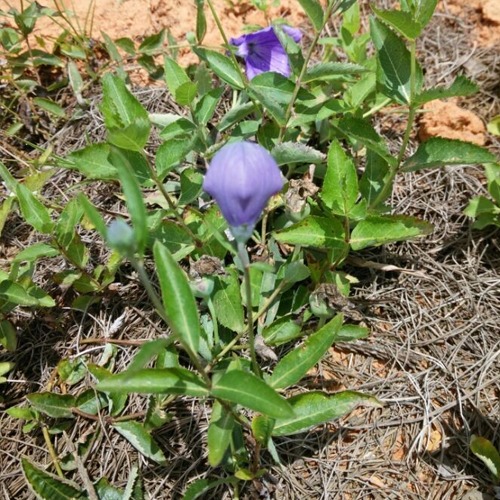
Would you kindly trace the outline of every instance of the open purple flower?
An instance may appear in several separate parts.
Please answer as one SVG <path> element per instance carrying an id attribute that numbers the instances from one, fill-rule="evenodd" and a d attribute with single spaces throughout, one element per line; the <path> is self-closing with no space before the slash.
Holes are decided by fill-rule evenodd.
<path id="1" fill-rule="evenodd" d="M 224 217 L 228 222 L 235 237 L 239 235 L 248 238 L 271 196 L 277 193 L 282 189 L 284 182 L 279 167 L 269 152 L 261 146 L 255 143 L 242 141 L 225 145 L 214 156 L 204 180 L 203 189 L 216 200 Z"/>
<path id="2" fill-rule="evenodd" d="M 291 71 L 288 56 L 277 36 L 274 27 L 271 26 L 261 30 L 235 38 L 230 38 L 230 44 L 238 47 L 236 54 L 245 60 L 247 76 L 250 80 L 260 73 L 269 71 L 279 73 L 287 77 L 291 75 Z M 300 41 L 302 35 L 301 30 L 287 26 L 282 26 L 282 30 L 296 42 Z"/>

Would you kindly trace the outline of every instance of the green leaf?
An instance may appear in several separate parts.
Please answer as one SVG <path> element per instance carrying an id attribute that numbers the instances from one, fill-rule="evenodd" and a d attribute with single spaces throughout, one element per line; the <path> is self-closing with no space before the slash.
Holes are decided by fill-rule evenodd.
<path id="1" fill-rule="evenodd" d="M 493 135 L 500 136 L 500 115 L 498 115 L 488 122 L 487 127 L 488 132 Z"/>
<path id="2" fill-rule="evenodd" d="M 426 90 L 417 95 L 415 99 L 415 103 L 420 105 L 436 99 L 443 99 L 452 97 L 473 95 L 479 91 L 478 85 L 465 77 L 459 74 L 449 88 L 435 88 Z"/>
<path id="3" fill-rule="evenodd" d="M 101 144 L 93 144 L 79 150 L 72 152 L 62 166 L 66 167 L 76 169 L 90 179 L 115 180 L 119 179 L 117 170 L 109 160 L 109 156 L 111 149 L 107 143 Z"/>
<path id="4" fill-rule="evenodd" d="M 496 480 L 500 480 L 500 453 L 489 440 L 483 437 L 471 435 L 470 448 L 473 453 L 484 462 Z"/>
<path id="5" fill-rule="evenodd" d="M 55 227 L 55 236 L 59 245 L 66 251 L 76 236 L 75 229 L 82 219 L 84 211 L 76 197 L 69 202 L 61 213 Z M 84 265 L 79 265 L 79 267 L 84 267 Z"/>
<path id="6" fill-rule="evenodd" d="M 223 407 L 218 401 L 214 401 L 210 422 L 207 435 L 208 443 L 208 459 L 209 463 L 213 468 L 220 464 L 231 442 L 231 438 L 235 422 L 232 414 Z"/>
<path id="7" fill-rule="evenodd" d="M 265 72 L 258 75 L 251 80 L 248 91 L 251 96 L 262 103 L 262 104 L 269 112 L 280 126 L 286 125 L 286 110 L 294 92 L 295 86 L 293 82 L 280 74 L 272 72 Z"/>
<path id="8" fill-rule="evenodd" d="M 387 182 L 390 182 L 390 169 L 387 161 L 372 150 L 368 150 L 366 157 L 366 167 L 359 183 L 360 192 L 369 205 L 375 202 L 379 194 L 384 188 Z M 381 204 L 391 194 L 391 190 L 389 189 L 385 198 L 380 200 Z"/>
<path id="9" fill-rule="evenodd" d="M 6 320 L 0 320 L 0 344 L 8 351 L 14 352 L 16 348 L 17 344 L 17 337 L 16 330 L 10 321 Z"/>
<path id="10" fill-rule="evenodd" d="M 423 28 L 419 23 L 414 20 L 412 15 L 408 12 L 396 10 L 384 10 L 378 9 L 372 5 L 372 9 L 378 19 L 379 19 L 394 29 L 407 39 L 412 40 L 416 39 L 420 34 Z"/>
<path id="11" fill-rule="evenodd" d="M 305 431 L 310 428 L 318 425 L 346 415 L 360 405 L 372 407 L 380 407 L 381 405 L 376 398 L 353 391 L 344 391 L 337 394 L 331 395 L 320 392 L 309 392 L 294 396 L 288 400 L 294 411 L 294 416 L 287 418 L 280 418 L 276 420 L 272 434 L 274 436 L 281 436 L 294 434 Z"/>
<path id="12" fill-rule="evenodd" d="M 357 172 L 353 160 L 346 153 L 338 141 L 334 140 L 331 144 L 328 155 L 327 168 L 321 193 L 321 197 L 326 206 L 335 214 L 342 215 L 347 217 L 352 208 L 355 204 L 359 195 Z"/>
<path id="13" fill-rule="evenodd" d="M 255 106 L 253 102 L 247 102 L 233 107 L 225 114 L 217 126 L 218 131 L 222 133 L 234 125 L 242 120 L 255 110 Z"/>
<path id="14" fill-rule="evenodd" d="M 353 341 L 359 339 L 366 338 L 369 334 L 369 328 L 361 326 L 352 324 L 344 324 L 339 331 L 336 340 L 335 338 L 335 343 L 342 342 L 348 342 Z"/>
<path id="15" fill-rule="evenodd" d="M 224 88 L 215 88 L 206 93 L 197 103 L 194 110 L 193 114 L 196 121 L 199 125 L 206 125 L 212 118 L 214 114 L 220 99 L 224 91 Z"/>
<path id="16" fill-rule="evenodd" d="M 245 330 L 244 314 L 238 276 L 236 271 L 230 268 L 226 277 L 216 277 L 214 290 L 212 298 L 218 321 L 224 326 L 235 332 L 240 333 Z"/>
<path id="17" fill-rule="evenodd" d="M 198 44 L 201 44 L 205 36 L 207 28 L 206 18 L 204 10 L 204 0 L 195 0 L 197 9 L 196 24 L 196 37 Z"/>
<path id="18" fill-rule="evenodd" d="M 157 150 L 155 160 L 157 173 L 160 179 L 164 179 L 167 174 L 176 166 L 180 164 L 185 158 L 187 154 L 190 150 L 191 142 L 183 138 L 175 138 L 163 142 Z"/>
<path id="19" fill-rule="evenodd" d="M 259 444 L 265 448 L 267 448 L 272 432 L 274 425 L 274 419 L 272 419 L 267 416 L 260 415 L 256 415 L 252 420 L 252 433 L 254 437 Z"/>
<path id="20" fill-rule="evenodd" d="M 273 234 L 275 238 L 278 242 L 309 247 L 331 248 L 343 251 L 346 247 L 344 227 L 337 219 L 317 216 L 308 216 L 301 221 L 287 228 L 274 233 Z"/>
<path id="21" fill-rule="evenodd" d="M 97 209 L 91 203 L 86 196 L 82 193 L 80 193 L 77 198 L 84 211 L 85 215 L 89 220 L 104 240 L 107 236 L 107 229 L 104 220 Z"/>
<path id="22" fill-rule="evenodd" d="M 390 242 L 401 241 L 415 237 L 430 234 L 433 230 L 433 225 L 425 221 L 412 217 L 400 215 L 389 215 L 385 216 L 370 216 L 358 223 L 351 233 L 350 244 L 353 250 L 357 251 L 370 246 L 379 246 Z"/>
<path id="23" fill-rule="evenodd" d="M 407 172 L 420 170 L 424 168 L 436 168 L 445 165 L 459 165 L 489 163 L 496 162 L 495 156 L 486 149 L 475 144 L 453 139 L 447 139 L 439 137 L 434 137 L 420 144 L 416 152 L 403 163 L 403 171 Z"/>
<path id="24" fill-rule="evenodd" d="M 178 202 L 179 205 L 187 205 L 197 199 L 200 194 L 201 194 L 204 177 L 199 171 L 199 169 L 190 167 L 183 170 L 180 177 L 181 187 L 181 193 Z"/>
<path id="25" fill-rule="evenodd" d="M 149 36 L 144 39 L 138 48 L 138 52 L 142 54 L 150 55 L 154 55 L 162 50 L 165 36 L 165 29 L 162 30 Z"/>
<path id="26" fill-rule="evenodd" d="M 284 398 L 283 398 L 262 380 L 250 373 L 240 370 L 231 370 L 223 375 L 218 381 L 214 383 L 211 393 L 214 397 L 223 399 L 276 418 L 283 418 L 292 416 L 293 413 L 290 406 Z"/>
<path id="27" fill-rule="evenodd" d="M 411 72 L 411 56 L 403 41 L 382 23 L 373 18 L 370 21 L 370 29 L 373 42 L 377 50 L 379 64 L 377 70 L 377 79 L 382 87 L 382 91 L 385 95 L 398 102 L 404 104 L 411 104 L 410 78 Z M 423 80 L 421 68 L 416 63 L 415 87 L 415 91 L 419 93 Z"/>
<path id="28" fill-rule="evenodd" d="M 336 79 L 340 76 L 349 75 L 355 75 L 365 73 L 370 71 L 369 69 L 362 65 L 345 62 L 327 62 L 315 64 L 308 69 L 303 80 L 304 83 L 308 83 L 314 81 L 327 81 Z"/>
<path id="29" fill-rule="evenodd" d="M 219 486 L 225 484 L 233 484 L 238 482 L 237 478 L 231 477 L 220 479 L 215 480 L 205 479 L 199 479 L 194 481 L 186 490 L 181 500 L 194 500 L 198 498 L 202 495 Z"/>
<path id="30" fill-rule="evenodd" d="M 284 142 L 277 145 L 272 149 L 271 153 L 278 165 L 282 165 L 300 163 L 322 163 L 326 158 L 325 154 L 311 147 L 301 143 L 293 142 Z"/>
<path id="31" fill-rule="evenodd" d="M 484 165 L 485 169 L 485 173 L 488 181 L 488 190 L 490 194 L 500 207 L 500 163 L 490 163 Z"/>
<path id="32" fill-rule="evenodd" d="M 51 233 L 54 225 L 52 221 L 48 210 L 34 195 L 24 184 L 17 184 L 15 190 L 18 199 L 21 212 L 26 222 L 38 231 L 45 234 Z"/>
<path id="33" fill-rule="evenodd" d="M 423 28 L 427 25 L 432 17 L 437 4 L 437 0 L 418 0 L 416 3 L 417 6 L 415 14 L 415 19 Z"/>
<path id="34" fill-rule="evenodd" d="M 121 435 L 136 449 L 143 455 L 148 458 L 161 465 L 165 465 L 167 462 L 165 455 L 151 436 L 145 429 L 143 425 L 133 420 L 129 421 L 115 423 L 112 427 Z"/>
<path id="35" fill-rule="evenodd" d="M 108 73 L 102 78 L 103 90 L 103 100 L 101 106 L 101 110 L 104 116 L 104 120 L 109 135 L 108 140 L 117 146 L 136 151 L 142 151 L 148 140 L 151 126 L 147 112 L 137 99 L 133 96 L 121 79 Z"/>
<path id="36" fill-rule="evenodd" d="M 302 333 L 301 325 L 292 320 L 292 316 L 286 316 L 279 319 L 263 329 L 262 334 L 266 344 L 270 346 L 277 346 L 283 344 L 299 337 Z"/>
<path id="37" fill-rule="evenodd" d="M 97 386 L 97 390 L 105 392 L 116 393 L 131 393 L 133 392 L 145 394 L 179 394 L 202 397 L 207 395 L 208 391 L 205 384 L 195 373 L 183 368 L 167 368 L 161 369 L 145 368 L 143 369 L 127 370 L 127 371 L 109 376 L 100 380 Z"/>
<path id="38" fill-rule="evenodd" d="M 90 415 L 96 415 L 105 408 L 107 407 L 107 398 L 103 394 L 97 393 L 92 389 L 88 389 L 82 393 L 78 395 L 75 405 L 79 410 L 86 413 Z"/>
<path id="39" fill-rule="evenodd" d="M 67 394 L 60 394 L 48 392 L 41 392 L 39 393 L 28 394 L 27 398 L 31 405 L 37 410 L 53 418 L 72 418 L 73 416 L 72 410 L 76 405 L 76 400 L 74 396 Z"/>
<path id="40" fill-rule="evenodd" d="M 190 105 L 196 96 L 197 94 L 197 85 L 192 82 L 187 82 L 177 87 L 175 94 L 175 99 L 178 104 L 183 105 Z"/>
<path id="41" fill-rule="evenodd" d="M 343 320 L 343 316 L 339 314 L 319 330 L 315 333 L 307 337 L 303 345 L 293 350 L 281 359 L 275 367 L 271 376 L 268 380 L 269 385 L 276 389 L 284 389 L 300 381 L 303 377 L 323 356 L 332 345 L 342 325 Z"/>
<path id="42" fill-rule="evenodd" d="M 340 120 L 336 126 L 342 134 L 343 134 L 349 139 L 354 139 L 379 155 L 390 165 L 394 165 L 396 163 L 396 159 L 392 157 L 382 137 L 378 134 L 370 123 L 366 120 L 349 116 L 346 116 Z"/>
<path id="43" fill-rule="evenodd" d="M 180 268 L 166 247 L 157 241 L 156 241 L 153 248 L 154 258 L 162 293 L 163 302 L 166 314 L 169 320 L 169 325 L 178 339 L 194 353 L 198 351 L 200 336 L 200 322 L 195 300 L 184 272 Z"/>
<path id="44" fill-rule="evenodd" d="M 194 86 L 194 94 L 192 98 L 196 95 L 196 85 L 192 83 L 184 69 L 173 59 L 165 55 L 164 62 L 164 75 L 168 89 L 178 104 L 185 105 L 190 104 L 190 100 L 181 99 L 182 103 L 178 99 L 177 92 L 182 86 L 186 84 Z M 183 97 L 189 97 L 188 95 Z"/>
<path id="45" fill-rule="evenodd" d="M 0 309 L 2 300 L 4 300 L 16 305 L 25 306 L 35 306 L 39 305 L 39 300 L 31 295 L 20 285 L 10 280 L 2 280 L 0 283 Z"/>
<path id="46" fill-rule="evenodd" d="M 69 500 L 83 498 L 87 496 L 78 488 L 76 484 L 49 473 L 37 467 L 30 461 L 26 458 L 22 458 L 21 463 L 24 476 L 30 488 L 40 500 Z"/>
<path id="47" fill-rule="evenodd" d="M 235 89 L 242 90 L 246 87 L 241 72 L 232 59 L 215 51 L 198 48 L 193 50 L 201 59 L 205 61 L 218 77 Z"/>
<path id="48" fill-rule="evenodd" d="M 59 251 L 51 246 L 44 243 L 35 243 L 16 254 L 13 260 L 14 263 L 27 262 L 33 262 L 40 258 L 53 257 L 59 255 Z"/>
<path id="49" fill-rule="evenodd" d="M 323 26 L 324 16 L 324 12 L 322 7 L 318 0 L 298 0 L 300 4 L 306 13 L 315 29 L 316 32 L 320 32 Z"/>
<path id="50" fill-rule="evenodd" d="M 66 114 L 65 110 L 60 105 L 49 99 L 38 97 L 33 98 L 33 103 L 37 106 L 50 113 L 60 118 L 65 118 Z"/>
<path id="51" fill-rule="evenodd" d="M 128 210 L 132 220 L 138 252 L 141 256 L 144 251 L 148 236 L 146 210 L 142 192 L 134 170 L 126 154 L 117 148 L 112 148 L 110 155 L 110 159 L 113 165 L 117 168 Z"/>

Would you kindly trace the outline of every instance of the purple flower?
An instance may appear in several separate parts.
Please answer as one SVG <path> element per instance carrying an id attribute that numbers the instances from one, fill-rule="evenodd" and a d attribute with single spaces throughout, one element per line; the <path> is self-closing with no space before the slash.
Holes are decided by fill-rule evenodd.
<path id="1" fill-rule="evenodd" d="M 277 36 L 274 27 L 271 26 L 261 30 L 235 38 L 230 38 L 230 44 L 238 47 L 236 54 L 245 60 L 247 76 L 250 80 L 260 73 L 269 71 L 279 73 L 286 77 L 290 76 L 291 72 L 288 56 Z M 299 29 L 294 28 L 287 26 L 282 26 L 282 30 L 296 42 L 300 41 L 302 34 Z"/>
<path id="2" fill-rule="evenodd" d="M 237 229 L 232 231 L 234 235 L 243 233 L 249 237 L 254 227 L 271 196 L 277 193 L 282 189 L 284 182 L 279 167 L 269 152 L 261 146 L 255 143 L 242 141 L 227 144 L 220 149 L 213 158 L 203 183 L 203 189 L 216 200 L 224 217 L 232 228 Z"/>

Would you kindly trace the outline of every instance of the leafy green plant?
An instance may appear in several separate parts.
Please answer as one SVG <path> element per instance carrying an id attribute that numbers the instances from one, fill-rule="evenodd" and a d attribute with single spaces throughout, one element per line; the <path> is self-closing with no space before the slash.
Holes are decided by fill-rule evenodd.
<path id="1" fill-rule="evenodd" d="M 108 136 L 58 160 L 58 167 L 76 170 L 88 180 L 119 184 L 128 215 L 109 223 L 85 196 L 73 197 L 53 222 L 52 214 L 33 192 L 2 169 L 2 175 L 25 220 L 50 240 L 30 252 L 36 255 L 61 254 L 73 267 L 64 278 L 89 301 L 113 281 L 117 266 L 126 260 L 134 267 L 158 316 L 169 326 L 169 336 L 142 344 L 124 372 L 113 373 L 116 349 L 97 363 L 87 357 L 59 366 L 58 377 L 71 388 L 66 395 L 50 390 L 28 395 L 29 407 L 16 411 L 42 424 L 47 417 L 71 424 L 76 417 L 96 420 L 98 414 L 144 456 L 162 466 L 167 459 L 150 432 L 169 420 L 169 404 L 179 396 L 198 398 L 212 407 L 207 435 L 208 465 L 222 468 L 215 478 L 195 481 L 184 494 L 191 499 L 224 483 L 237 495 L 242 482 L 262 476 L 262 452 L 279 462 L 275 441 L 348 414 L 359 405 L 377 407 L 381 403 L 371 396 L 348 389 L 334 394 L 323 391 L 308 391 L 302 380 L 336 342 L 357 340 L 369 334 L 365 327 L 344 322 L 341 310 L 355 281 L 342 267 L 351 252 L 427 235 L 434 229 L 427 221 L 395 212 L 390 205 L 392 190 L 403 173 L 449 165 L 494 162 L 493 154 L 473 144 L 435 137 L 420 145 L 412 155 L 407 152 L 418 107 L 436 98 L 468 95 L 476 91 L 476 85 L 460 75 L 448 88 L 425 88 L 422 70 L 417 60 L 416 41 L 433 14 L 437 0 L 401 1 L 401 10 L 383 10 L 373 7 L 369 33 L 360 34 L 360 5 L 353 1 L 299 1 L 312 25 L 312 42 L 303 54 L 297 33 L 278 25 L 229 41 L 210 0 L 206 0 L 227 45 L 220 52 L 201 45 L 206 29 L 204 2 L 198 2 L 197 30 L 188 39 L 201 64 L 185 70 L 170 52 L 164 56 L 162 72 L 171 97 L 182 113 L 150 114 L 129 89 L 122 67 L 103 75 L 101 111 Z M 284 189 L 273 198 L 259 221 L 261 206 L 277 188 L 244 173 L 256 161 L 253 152 L 238 156 L 249 141 L 267 151 L 263 161 L 279 168 L 286 178 Z M 22 463 L 26 478 L 38 495 L 49 499 L 53 488 L 67 489 L 67 495 L 80 496 L 82 489 L 59 479 L 64 476 L 56 456 L 59 478 L 49 476 L 29 462 Z M 407 112 L 407 123 L 397 152 L 373 125 L 378 111 L 389 106 Z M 75 228 L 84 222 L 114 250 L 109 262 L 88 273 L 88 253 Z M 216 179 L 216 189 L 207 186 L 202 163 L 214 165 L 229 145 L 236 145 Z M 130 393 L 148 394 L 148 410 L 143 419 L 126 414 L 126 402 Z M 342 20 L 339 36 L 322 38 L 323 29 L 334 15 Z M 71 390 L 72 383 L 88 373 L 97 384 L 79 394 Z M 161 49 L 162 33 L 138 49 L 148 55 Z M 153 158 L 145 153 L 153 129 L 162 141 Z M 145 190 L 154 191 L 154 203 L 145 203 Z M 267 57 L 270 44 L 280 55 L 276 58 Z M 248 219 L 238 217 L 250 206 L 254 209 Z M 317 47 L 324 46 L 323 58 L 315 61 Z M 205 191 L 212 192 L 221 208 L 213 204 Z M 115 43 L 133 50 L 127 41 Z M 245 59 L 245 73 L 237 57 Z M 154 272 L 145 265 L 152 259 Z"/>
<path id="2" fill-rule="evenodd" d="M 496 163 L 485 164 L 485 172 L 487 180 L 487 187 L 490 197 L 486 197 L 482 195 L 472 198 L 464 211 L 467 216 L 475 219 L 473 227 L 478 229 L 482 229 L 488 226 L 492 225 L 500 227 L 500 164 Z"/>

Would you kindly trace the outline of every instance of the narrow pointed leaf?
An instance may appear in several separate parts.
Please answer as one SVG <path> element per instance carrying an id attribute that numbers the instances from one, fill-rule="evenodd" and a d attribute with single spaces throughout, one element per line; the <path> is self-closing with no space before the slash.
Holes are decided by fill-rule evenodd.
<path id="1" fill-rule="evenodd" d="M 483 461 L 497 481 L 500 480 L 500 453 L 489 440 L 482 437 L 473 435 L 471 439 L 470 446 L 471 451 L 479 458 Z"/>
<path id="2" fill-rule="evenodd" d="M 387 216 L 371 216 L 359 222 L 353 230 L 351 234 L 350 243 L 352 249 L 356 251 L 371 246 L 378 246 L 392 242 L 405 240 L 414 237 L 432 233 L 433 225 L 425 221 L 413 217 L 397 215 L 389 215 Z"/>
<path id="3" fill-rule="evenodd" d="M 384 10 L 378 9 L 372 6 L 372 9 L 378 19 L 384 22 L 408 39 L 413 40 L 419 36 L 422 30 L 422 26 L 414 20 L 411 13 L 397 10 Z"/>
<path id="4" fill-rule="evenodd" d="M 478 92 L 479 88 L 477 84 L 468 79 L 464 75 L 459 75 L 450 86 L 446 88 L 440 87 L 425 90 L 416 96 L 415 102 L 418 104 L 422 104 L 437 99 L 443 99 L 453 97 L 473 95 Z"/>
<path id="5" fill-rule="evenodd" d="M 123 422 L 114 423 L 113 428 L 127 440 L 135 448 L 143 455 L 161 465 L 165 465 L 167 461 L 164 454 L 152 437 L 145 429 L 143 425 L 135 421 L 127 421 Z"/>
<path id="6" fill-rule="evenodd" d="M 180 341 L 189 347 L 194 354 L 198 351 L 200 335 L 200 322 L 195 300 L 188 282 L 187 278 L 166 247 L 157 241 L 154 245 L 153 249 L 155 262 L 162 293 L 163 302 L 170 326 Z"/>
<path id="7" fill-rule="evenodd" d="M 278 165 L 301 163 L 321 163 L 326 159 L 325 154 L 311 147 L 301 143 L 293 142 L 285 142 L 277 145 L 272 149 L 271 153 Z"/>
<path id="8" fill-rule="evenodd" d="M 460 165 L 473 164 L 492 163 L 496 161 L 495 156 L 486 149 L 475 144 L 453 139 L 448 139 L 437 137 L 428 140 L 420 145 L 415 153 L 403 163 L 403 171 L 407 172 L 420 170 L 424 168 L 436 168 L 445 165 Z"/>
<path id="9" fill-rule="evenodd" d="M 358 406 L 380 407 L 381 405 L 376 398 L 353 391 L 344 391 L 337 394 L 331 395 L 320 392 L 309 392 L 292 397 L 288 400 L 294 411 L 294 417 L 276 419 L 272 434 L 274 436 L 280 436 L 289 435 L 305 431 L 310 428 L 323 423 L 345 416 Z"/>
<path id="10" fill-rule="evenodd" d="M 53 418 L 69 418 L 73 417 L 72 408 L 76 406 L 76 401 L 75 397 L 68 394 L 61 394 L 46 392 L 39 393 L 34 393 L 27 396 L 27 398 L 31 405 L 37 410 Z"/>
<path id="11" fill-rule="evenodd" d="M 300 4 L 306 13 L 315 29 L 317 32 L 321 30 L 323 26 L 324 12 L 322 7 L 318 0 L 298 0 Z"/>
<path id="12" fill-rule="evenodd" d="M 139 255 L 143 253 L 145 248 L 148 236 L 147 217 L 143 196 L 140 186 L 133 167 L 130 162 L 126 154 L 117 148 L 112 148 L 110 156 L 111 163 L 117 168 L 120 180 L 125 197 L 128 210 L 131 217 L 135 234 L 138 251 Z"/>
<path id="13" fill-rule="evenodd" d="M 343 320 L 343 315 L 338 315 L 316 332 L 307 337 L 303 345 L 293 350 L 281 359 L 276 366 L 271 376 L 268 380 L 269 385 L 276 389 L 281 389 L 286 388 L 300 381 L 305 374 L 319 361 L 331 346 L 339 333 Z"/>
<path id="14" fill-rule="evenodd" d="M 245 84 L 242 78 L 242 73 L 236 66 L 232 59 L 215 51 L 198 48 L 194 51 L 198 56 L 204 60 L 217 75 L 222 80 L 234 88 L 241 90 L 245 88 Z"/>
<path id="15" fill-rule="evenodd" d="M 18 198 L 20 208 L 23 216 L 27 223 L 40 232 L 46 234 L 51 232 L 54 225 L 52 221 L 48 210 L 24 184 L 16 184 L 16 194 Z"/>
<path id="16" fill-rule="evenodd" d="M 86 498 L 84 492 L 79 489 L 76 484 L 49 473 L 37 467 L 30 461 L 26 458 L 22 458 L 21 463 L 24 476 L 30 488 L 40 500 L 70 500 L 82 498 Z"/>
<path id="17" fill-rule="evenodd" d="M 377 79 L 382 88 L 383 93 L 387 96 L 402 104 L 411 104 L 411 91 L 410 87 L 411 73 L 411 58 L 410 53 L 405 44 L 400 38 L 387 27 L 379 21 L 374 18 L 370 20 L 370 31 L 373 42 L 377 50 L 378 58 Z M 418 94 L 422 85 L 423 78 L 421 69 L 417 62 L 415 69 L 415 89 Z"/>
<path id="18" fill-rule="evenodd" d="M 324 180 L 321 196 L 324 203 L 329 208 L 336 214 L 347 216 L 354 205 L 359 195 L 357 172 L 353 160 L 346 153 L 338 141 L 332 141 L 328 155 L 327 169 Z"/>
<path id="19" fill-rule="evenodd" d="M 344 230 L 340 222 L 336 219 L 317 216 L 309 216 L 301 221 L 283 230 L 273 233 L 277 241 L 294 245 L 312 246 L 316 247 L 343 250 L 346 246 Z"/>
<path id="20" fill-rule="evenodd" d="M 215 310 L 217 314 L 217 320 L 224 326 L 237 333 L 244 331 L 245 327 L 244 313 L 238 277 L 234 269 L 229 269 L 226 277 L 216 277 L 213 295 L 213 302 Z"/>
<path id="21" fill-rule="evenodd" d="M 217 401 L 215 401 L 212 408 L 212 413 L 207 435 L 208 443 L 208 459 L 209 463 L 213 468 L 220 464 L 230 444 L 234 425 L 234 417 Z"/>
<path id="22" fill-rule="evenodd" d="M 205 384 L 195 373 L 183 368 L 172 368 L 158 369 L 146 368 L 132 371 L 127 371 L 104 378 L 98 383 L 97 388 L 100 391 L 114 393 L 130 393 L 134 392 L 148 394 L 179 394 L 202 397 L 207 395 L 208 391 Z"/>
<path id="23" fill-rule="evenodd" d="M 327 81 L 339 78 L 339 76 L 350 75 L 355 75 L 365 73 L 371 71 L 363 65 L 344 62 L 327 62 L 325 63 L 319 63 L 308 68 L 306 75 L 304 77 L 303 82 L 306 83 L 318 80 L 323 81 Z"/>
<path id="24" fill-rule="evenodd" d="M 290 406 L 284 398 L 262 380 L 251 373 L 239 370 L 232 370 L 223 375 L 214 385 L 211 392 L 212 396 L 223 399 L 276 418 L 290 417 L 293 413 Z"/>
<path id="25" fill-rule="evenodd" d="M 417 8 L 415 14 L 415 20 L 424 28 L 429 22 L 435 10 L 438 0 L 419 0 L 417 3 Z"/>

